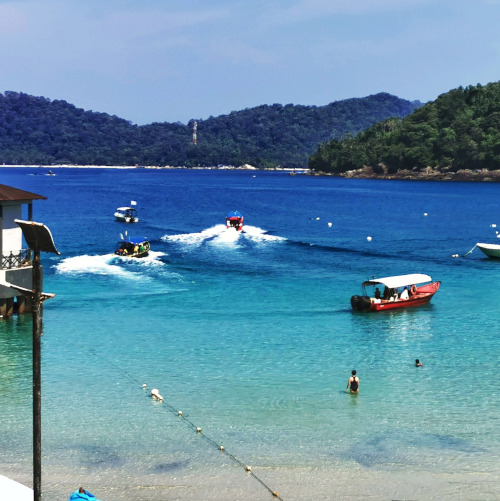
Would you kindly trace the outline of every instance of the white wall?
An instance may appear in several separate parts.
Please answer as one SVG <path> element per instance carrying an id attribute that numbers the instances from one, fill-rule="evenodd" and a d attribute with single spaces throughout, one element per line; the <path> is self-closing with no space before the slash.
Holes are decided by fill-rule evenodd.
<path id="1" fill-rule="evenodd" d="M 0 253 L 4 255 L 9 255 L 11 251 L 16 254 L 23 248 L 22 237 L 22 230 L 14 221 L 14 219 L 22 219 L 22 204 L 17 205 L 3 205 L 3 228 L 0 228 L 1 233 L 0 240 Z"/>

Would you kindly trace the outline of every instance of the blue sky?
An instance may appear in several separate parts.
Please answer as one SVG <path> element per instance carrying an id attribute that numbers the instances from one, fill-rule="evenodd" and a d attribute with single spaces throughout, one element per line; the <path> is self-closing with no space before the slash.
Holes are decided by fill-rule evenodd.
<path id="1" fill-rule="evenodd" d="M 204 119 L 263 104 L 282 104 L 325 105 L 333 101 L 385 92 L 410 100 L 429 101 L 453 88 L 500 80 L 500 0 L 123 0 L 0 0 L 0 92 L 10 90 L 69 102 L 80 108 L 112 114 L 139 124 L 155 122 L 188 122 L 191 118 Z"/>

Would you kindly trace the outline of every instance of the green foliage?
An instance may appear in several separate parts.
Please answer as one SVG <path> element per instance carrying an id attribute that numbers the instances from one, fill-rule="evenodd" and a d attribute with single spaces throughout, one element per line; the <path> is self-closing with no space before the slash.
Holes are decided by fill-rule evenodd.
<path id="1" fill-rule="evenodd" d="M 465 88 L 460 87 L 440 96 L 433 102 L 428 103 L 402 119 L 396 120 L 391 119 L 378 123 L 361 133 L 353 139 L 348 138 L 341 142 L 333 141 L 321 145 L 309 160 L 309 167 L 326 172 L 338 173 L 370 166 L 374 169 L 383 164 L 391 174 L 400 170 L 421 170 L 427 167 L 456 171 L 462 169 L 484 169 L 493 170 L 500 169 L 500 82 L 485 85 L 478 85 Z"/>
<path id="2" fill-rule="evenodd" d="M 335 102 L 325 106 L 265 105 L 203 120 L 198 120 L 198 141 L 196 147 L 192 143 L 192 121 L 186 125 L 179 123 L 156 123 L 138 126 L 115 116 L 83 110 L 65 102 L 13 92 L 5 92 L 0 98 L 0 164 L 54 164 L 58 163 L 116 165 L 171 165 L 176 166 L 239 165 L 248 163 L 261 168 L 271 168 L 275 166 L 304 167 L 319 143 L 342 138 L 349 134 L 356 134 L 388 117 L 404 117 L 420 105 L 383 93 L 366 97 Z M 345 158 L 353 165 L 366 159 L 363 153 L 351 160 L 347 153 Z"/>

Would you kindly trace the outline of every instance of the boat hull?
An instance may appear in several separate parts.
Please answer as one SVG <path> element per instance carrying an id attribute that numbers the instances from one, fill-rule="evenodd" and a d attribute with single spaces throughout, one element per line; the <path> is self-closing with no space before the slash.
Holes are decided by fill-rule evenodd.
<path id="1" fill-rule="evenodd" d="M 491 258 L 493 258 L 500 259 L 500 245 L 495 244 L 491 244 L 477 243 L 476 246 L 487 256 Z"/>
<path id="2" fill-rule="evenodd" d="M 351 303 L 353 310 L 366 312 L 371 311 L 381 311 L 407 308 L 420 306 L 429 302 L 440 287 L 441 282 L 437 281 L 417 288 L 416 294 L 412 295 L 409 299 L 397 299 L 392 301 L 386 300 L 376 300 L 367 296 L 352 296 Z"/>
<path id="3" fill-rule="evenodd" d="M 130 223 L 135 223 L 139 221 L 140 220 L 136 217 L 127 217 L 120 214 L 116 214 L 115 212 L 115 217 L 117 221 L 121 222 Z"/>
<path id="4" fill-rule="evenodd" d="M 118 251 L 114 254 L 121 256 L 119 257 L 134 258 L 140 258 L 147 257 L 149 253 L 149 251 L 133 253 L 129 254 L 125 254 L 119 253 Z"/>

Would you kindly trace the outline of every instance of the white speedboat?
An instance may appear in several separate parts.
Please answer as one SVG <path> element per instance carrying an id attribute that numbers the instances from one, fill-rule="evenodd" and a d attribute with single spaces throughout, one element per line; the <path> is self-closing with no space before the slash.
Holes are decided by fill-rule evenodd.
<path id="1" fill-rule="evenodd" d="M 476 245 L 483 253 L 489 257 L 494 258 L 500 258 L 500 246 L 499 244 L 477 243 Z"/>
<path id="2" fill-rule="evenodd" d="M 139 221 L 137 214 L 137 210 L 132 207 L 120 207 L 116 209 L 114 215 L 117 221 L 128 223 L 135 223 Z"/>

